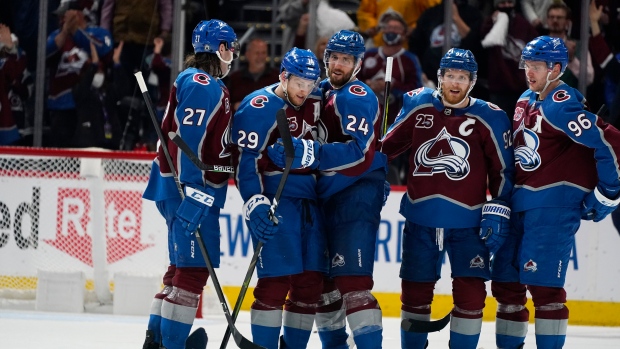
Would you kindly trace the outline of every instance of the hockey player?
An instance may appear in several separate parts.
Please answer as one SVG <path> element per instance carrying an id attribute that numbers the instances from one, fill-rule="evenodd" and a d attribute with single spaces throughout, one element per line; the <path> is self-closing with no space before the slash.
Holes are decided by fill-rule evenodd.
<path id="1" fill-rule="evenodd" d="M 235 169 L 235 181 L 245 203 L 243 210 L 255 246 L 260 241 L 265 242 L 257 268 L 258 281 L 254 291 L 255 300 L 251 307 L 251 328 L 254 343 L 269 349 L 278 349 L 281 327 L 283 334 L 280 348 L 305 348 L 313 327 L 316 305 L 321 294 L 323 273 L 327 272 L 326 243 L 321 227 L 322 222 L 318 210 L 316 192 L 316 177 L 310 167 L 292 171 L 288 177 L 277 210 L 279 225 L 269 218 L 269 210 L 281 178 L 284 161 L 277 163 L 271 162 L 266 151 L 280 136 L 276 123 L 277 110 L 285 109 L 292 138 L 299 142 L 312 142 L 316 137 L 316 126 L 322 107 L 321 95 L 316 88 L 320 75 L 319 62 L 311 51 L 293 48 L 283 56 L 279 78 L 280 82 L 255 91 L 244 98 L 233 118 L 232 126 L 233 162 Z"/>
<path id="2" fill-rule="evenodd" d="M 429 321 L 435 284 L 440 277 L 442 262 L 446 252 L 450 258 L 454 306 L 451 313 L 450 347 L 463 349 L 476 348 L 480 334 L 486 295 L 485 282 L 490 279 L 489 255 L 495 253 L 508 234 L 510 212 L 509 201 L 514 179 L 513 153 L 511 143 L 511 125 L 504 111 L 493 104 L 468 96 L 476 82 L 477 64 L 471 51 L 453 48 L 442 57 L 437 75 L 439 85 L 436 91 L 426 88 L 420 88 L 406 93 L 401 111 L 383 139 L 381 150 L 390 160 L 411 147 L 407 191 L 402 199 L 400 213 L 406 218 L 402 247 L 403 252 L 400 274 L 402 281 L 402 318 Z M 401 331 L 402 349 L 423 349 L 427 344 L 427 334 Z M 487 188 L 493 199 L 487 202 Z"/>
<path id="3" fill-rule="evenodd" d="M 565 341 L 569 311 L 566 305 L 566 293 L 564 286 L 569 257 L 574 245 L 574 236 L 580 225 L 580 219 L 600 221 L 616 208 L 619 202 L 620 182 L 619 177 L 620 133 L 596 115 L 588 111 L 582 94 L 559 80 L 568 63 L 567 48 L 561 39 L 542 36 L 529 42 L 522 51 L 520 67 L 524 69 L 529 89 L 521 95 L 516 105 L 513 123 L 513 138 L 516 173 L 515 185 L 512 197 L 512 231 L 494 260 L 492 276 L 492 292 L 498 303 L 496 330 L 496 345 L 507 349 L 522 348 L 527 331 L 529 314 L 526 308 L 526 287 L 530 292 L 534 304 L 537 347 L 543 349 L 562 348 Z"/>
<path id="4" fill-rule="evenodd" d="M 317 189 L 324 215 L 331 265 L 329 274 L 334 280 L 326 284 L 316 319 L 320 338 L 325 348 L 346 348 L 345 314 L 358 349 L 381 348 L 382 336 L 382 314 L 378 303 L 372 294 L 375 245 L 384 195 L 384 185 L 386 174 L 386 156 L 375 151 L 381 120 L 377 98 L 370 88 L 355 77 L 361 67 L 365 47 L 362 35 L 343 29 L 331 37 L 326 46 L 324 57 L 328 78 L 319 84 L 325 96 L 325 108 L 319 127 L 319 142 L 305 143 L 295 140 L 296 158 L 305 159 L 303 155 L 311 152 L 315 156 L 304 165 L 321 170 Z M 282 148 L 277 144 L 273 148 Z"/>
<path id="5" fill-rule="evenodd" d="M 179 74 L 171 90 L 168 106 L 161 127 L 165 142 L 173 161 L 174 170 L 170 168 L 160 145 L 154 161 L 149 181 L 143 197 L 156 202 L 157 208 L 166 220 L 169 233 L 169 256 L 171 264 L 163 278 L 164 289 L 153 300 L 144 349 L 154 349 L 162 346 L 168 349 L 183 349 L 195 317 L 200 295 L 209 276 L 204 259 L 198 248 L 194 232 L 200 226 L 200 234 L 214 268 L 218 267 L 220 259 L 220 242 L 219 213 L 225 202 L 229 176 L 225 173 L 201 172 L 167 137 L 169 131 L 179 134 L 204 163 L 215 165 L 230 165 L 230 158 L 226 150 L 227 134 L 231 113 L 228 90 L 221 80 L 229 71 L 232 60 L 239 54 L 235 31 L 224 22 L 215 19 L 200 22 L 193 31 L 192 40 L 195 53 L 185 59 L 186 69 Z M 177 173 L 186 195 L 185 199 L 181 199 L 173 178 L 173 170 Z"/>

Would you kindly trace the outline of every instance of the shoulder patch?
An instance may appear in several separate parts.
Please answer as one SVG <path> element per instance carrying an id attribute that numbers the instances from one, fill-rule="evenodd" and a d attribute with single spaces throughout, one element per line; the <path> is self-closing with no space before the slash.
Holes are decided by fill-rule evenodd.
<path id="1" fill-rule="evenodd" d="M 193 80 L 194 81 L 198 83 L 203 85 L 207 85 L 210 83 L 210 79 L 209 75 L 202 73 L 195 73 L 192 78 Z"/>
<path id="2" fill-rule="evenodd" d="M 553 94 L 552 98 L 554 102 L 563 102 L 567 100 L 571 97 L 569 93 L 565 90 L 558 90 Z"/>
<path id="3" fill-rule="evenodd" d="M 349 88 L 349 92 L 355 95 L 362 96 L 368 95 L 367 94 L 367 92 L 363 86 L 359 85 L 351 85 Z"/>
<path id="4" fill-rule="evenodd" d="M 412 97 L 419 94 L 423 91 L 424 87 L 421 87 L 414 90 L 408 91 L 407 94 L 408 96 Z"/>
<path id="5" fill-rule="evenodd" d="M 263 108 L 265 105 L 269 100 L 267 96 L 263 95 L 259 95 L 252 98 L 252 100 L 250 102 L 251 106 L 255 108 Z"/>
<path id="6" fill-rule="evenodd" d="M 486 102 L 489 107 L 494 110 L 499 110 L 497 111 L 503 110 L 500 107 L 495 104 L 494 104 L 490 102 Z"/>

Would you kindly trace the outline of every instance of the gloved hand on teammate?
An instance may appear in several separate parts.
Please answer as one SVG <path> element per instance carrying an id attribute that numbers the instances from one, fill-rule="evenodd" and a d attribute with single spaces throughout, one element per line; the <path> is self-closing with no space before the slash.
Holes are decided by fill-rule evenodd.
<path id="1" fill-rule="evenodd" d="M 480 230 L 479 234 L 480 238 L 484 240 L 490 254 L 494 255 L 499 249 L 504 242 L 510 231 L 510 218 L 511 210 L 505 201 L 493 199 L 485 203 L 482 209 L 482 219 L 480 225 Z"/>
<path id="2" fill-rule="evenodd" d="M 270 213 L 271 203 L 269 199 L 263 195 L 259 194 L 256 194 L 249 199 L 243 206 L 243 213 L 245 218 L 248 222 L 251 234 L 260 241 L 264 243 L 273 238 L 278 228 L 277 222 L 282 219 L 279 217 L 274 217 L 274 219 L 270 219 Z"/>
<path id="3" fill-rule="evenodd" d="M 293 138 L 292 140 L 295 152 L 294 158 L 291 169 L 308 168 L 315 169 L 319 166 L 318 152 L 320 146 L 318 142 L 310 140 Z M 268 148 L 268 155 L 275 165 L 281 168 L 284 168 L 286 163 L 286 156 L 281 138 L 279 138 L 273 145 Z"/>
<path id="4" fill-rule="evenodd" d="M 214 189 L 208 188 L 200 190 L 186 185 L 185 190 L 185 197 L 179 206 L 176 212 L 176 217 L 185 231 L 186 236 L 190 236 L 192 234 L 199 228 L 202 217 L 208 213 L 208 207 L 211 207 L 214 201 Z"/>
<path id="5" fill-rule="evenodd" d="M 386 203 L 391 190 L 391 186 L 389 182 L 387 181 L 388 180 L 384 181 L 384 190 L 383 201 L 382 206 L 385 206 Z"/>
<path id="6" fill-rule="evenodd" d="M 610 199 L 600 191 L 598 186 L 585 197 L 582 204 L 581 217 L 585 220 L 593 220 L 594 222 L 598 222 L 604 219 L 608 215 L 615 210 L 620 202 L 620 197 L 614 199 Z"/>

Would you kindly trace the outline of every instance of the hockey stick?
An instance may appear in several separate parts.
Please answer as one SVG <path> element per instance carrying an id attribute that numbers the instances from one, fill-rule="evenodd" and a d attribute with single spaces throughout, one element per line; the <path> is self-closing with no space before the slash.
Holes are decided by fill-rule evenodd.
<path id="1" fill-rule="evenodd" d="M 284 109 L 279 109 L 276 115 L 276 120 L 278 128 L 283 144 L 286 157 L 285 167 L 273 200 L 273 203 L 270 209 L 270 219 L 278 224 L 275 214 L 282 192 L 294 159 L 294 148 L 286 114 Z M 253 275 L 257 260 L 264 242 L 259 241 L 253 255 L 250 263 L 232 314 L 234 322 L 238 315 L 250 282 Z M 229 328 L 227 328 L 220 349 L 226 348 L 231 333 Z"/>
<path id="2" fill-rule="evenodd" d="M 451 317 L 451 313 L 449 313 L 441 319 L 434 321 L 427 321 L 412 319 L 403 319 L 401 323 L 401 329 L 406 332 L 425 333 L 436 332 L 442 330 L 450 321 Z"/>
<path id="3" fill-rule="evenodd" d="M 185 349 L 206 349 L 208 341 L 208 337 L 203 327 L 199 327 L 189 335 L 185 342 Z"/>
<path id="4" fill-rule="evenodd" d="M 217 172 L 228 173 L 234 173 L 233 166 L 215 165 L 210 165 L 204 164 L 190 148 L 184 140 L 177 133 L 173 132 L 169 132 L 168 135 L 170 139 L 189 159 L 197 168 L 203 171 Z"/>
<path id="5" fill-rule="evenodd" d="M 386 69 L 385 78 L 384 103 L 383 123 L 382 130 L 382 137 L 387 133 L 388 125 L 388 101 L 389 103 L 390 90 L 392 75 L 393 57 L 387 57 Z"/>
<path id="6" fill-rule="evenodd" d="M 231 316 L 220 284 L 214 269 L 204 242 L 202 239 L 200 229 L 196 229 L 195 234 L 198 245 L 205 262 L 219 300 L 229 325 L 233 333 L 233 338 L 240 349 L 266 349 L 250 341 L 241 335 L 235 326 Z M 159 139 L 161 147 L 164 153 L 174 179 L 181 198 L 184 199 L 185 195 L 180 183 L 173 163 L 161 130 L 156 118 L 152 102 L 147 90 L 145 82 L 140 71 L 135 74 L 142 94 Z"/>

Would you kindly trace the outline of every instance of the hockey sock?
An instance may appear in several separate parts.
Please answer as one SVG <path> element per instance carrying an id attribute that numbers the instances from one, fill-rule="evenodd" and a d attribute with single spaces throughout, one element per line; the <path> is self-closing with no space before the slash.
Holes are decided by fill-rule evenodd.
<path id="1" fill-rule="evenodd" d="M 320 297 L 323 283 L 323 277 L 320 272 L 306 271 L 300 274 L 290 276 L 290 289 L 288 297 L 285 304 L 283 316 L 283 338 L 287 347 L 296 348 L 306 348 L 313 326 L 315 317 L 316 307 Z"/>
<path id="2" fill-rule="evenodd" d="M 146 335 L 151 338 L 147 338 L 144 345 L 146 347 L 148 343 L 146 341 L 153 343 L 161 344 L 161 307 L 164 299 L 172 290 L 172 279 L 176 270 L 176 265 L 169 265 L 166 272 L 163 277 L 163 284 L 164 286 L 162 290 L 154 296 L 151 306 L 149 320 L 147 328 L 150 333 Z"/>
<path id="3" fill-rule="evenodd" d="M 537 349 L 558 349 L 562 348 L 565 342 L 569 310 L 564 304 L 566 301 L 566 291 L 562 288 L 557 288 L 538 286 L 528 286 L 534 303 L 535 311 L 535 328 Z"/>
<path id="4" fill-rule="evenodd" d="M 172 292 L 164 299 L 162 306 L 162 320 L 161 324 L 162 340 L 163 346 L 168 349 L 184 349 L 186 340 L 190 332 L 196 314 L 197 308 L 199 302 L 200 294 L 193 293 L 173 286 Z"/>
<path id="5" fill-rule="evenodd" d="M 415 282 L 402 280 L 401 285 L 402 294 L 401 297 L 402 304 L 401 309 L 401 319 L 413 319 L 417 320 L 430 321 L 431 308 L 430 304 L 432 303 L 435 282 Z M 408 332 L 401 329 L 401 347 L 404 349 L 422 349 L 426 347 L 428 333 L 420 333 Z"/>
<path id="6" fill-rule="evenodd" d="M 476 349 L 480 335 L 482 323 L 482 316 L 486 295 L 485 280 L 481 278 L 471 277 L 455 277 L 453 280 L 453 291 L 454 307 L 452 311 L 450 327 L 450 343 L 458 343 L 459 348 L 466 349 Z"/>
<path id="7" fill-rule="evenodd" d="M 259 279 L 254 290 L 254 296 L 255 300 L 251 307 L 251 329 L 253 342 L 268 349 L 277 349 L 282 325 L 282 316 L 284 303 L 290 287 L 289 277 L 269 277 Z"/>
<path id="8" fill-rule="evenodd" d="M 370 293 L 373 286 L 372 276 L 343 276 L 335 278 L 336 285 L 342 295 L 349 325 L 356 345 L 360 349 L 376 349 L 382 347 L 382 313 L 376 298 Z"/>
<path id="9" fill-rule="evenodd" d="M 493 296 L 497 299 L 498 305 L 496 316 L 496 344 L 498 348 L 515 349 L 519 348 L 523 345 L 528 330 L 529 312 L 525 306 L 526 300 L 526 286 L 516 282 L 502 282 L 492 281 L 491 285 Z"/>
<path id="10" fill-rule="evenodd" d="M 315 320 L 318 331 L 319 337 L 321 341 L 323 349 L 348 349 L 347 341 L 348 335 L 346 331 L 346 315 L 341 295 L 339 291 L 337 290 L 333 279 L 325 277 L 323 284 L 323 291 L 318 306 Z"/>

